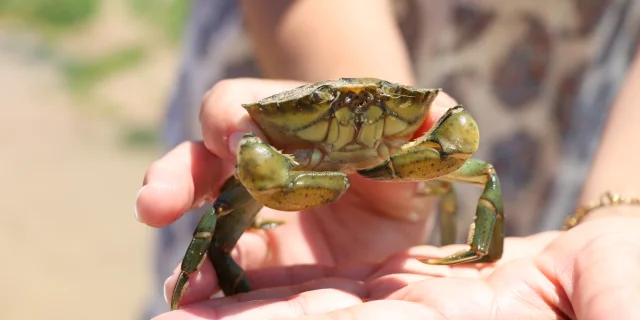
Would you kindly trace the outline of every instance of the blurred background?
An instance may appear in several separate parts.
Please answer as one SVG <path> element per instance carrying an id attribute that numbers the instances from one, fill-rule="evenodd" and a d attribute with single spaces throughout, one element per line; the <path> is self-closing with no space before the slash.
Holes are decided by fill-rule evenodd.
<path id="1" fill-rule="evenodd" d="M 189 0 L 0 0 L 0 88 L 1 95 L 0 146 L 0 252 L 2 259 L 0 274 L 0 319 L 130 319 L 140 316 L 148 290 L 151 229 L 135 221 L 133 211 L 135 197 L 148 164 L 158 156 L 158 136 L 165 103 L 170 95 L 179 57 L 180 38 Z"/>
<path id="2" fill-rule="evenodd" d="M 148 165 L 160 155 L 160 135 L 165 110 L 177 76 L 183 30 L 192 0 L 0 0 L 0 255 L 0 319 L 136 319 L 142 316 L 151 286 L 152 228 L 135 221 L 134 202 Z M 469 108 L 475 115 L 485 137 L 477 156 L 492 162 L 500 173 L 507 207 L 519 205 L 518 213 L 507 220 L 513 234 L 529 234 L 538 229 L 555 229 L 572 209 L 583 182 L 574 177 L 585 176 L 591 151 L 602 120 L 640 40 L 639 7 L 635 1 L 611 0 L 535 1 L 489 1 L 486 7 L 464 0 L 438 2 L 447 16 L 434 9 L 434 2 L 396 1 L 401 30 L 423 83 L 438 84 Z M 257 72 L 249 42 L 235 22 L 233 1 L 201 1 L 203 14 L 194 16 L 208 37 L 196 45 L 206 47 L 215 41 L 219 51 L 203 51 L 220 57 L 198 67 L 189 88 L 203 89 L 219 77 L 249 76 Z M 476 194 L 461 201 L 460 212 L 473 213 L 480 189 L 463 185 L 458 188 Z M 192 107 L 190 92 L 184 94 L 178 106 Z M 465 236 L 471 217 L 458 220 Z M 432 33 L 437 42 L 421 41 Z M 198 50 L 190 58 L 203 59 Z M 226 17 L 221 23 L 211 17 Z M 431 15 L 442 19 L 422 19 Z M 441 25 L 452 29 L 443 33 Z M 500 119 L 486 110 L 498 112 Z"/>

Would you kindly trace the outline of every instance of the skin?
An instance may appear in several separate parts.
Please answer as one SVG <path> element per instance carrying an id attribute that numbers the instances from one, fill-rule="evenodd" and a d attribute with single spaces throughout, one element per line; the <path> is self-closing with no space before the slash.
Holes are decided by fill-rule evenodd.
<path id="1" fill-rule="evenodd" d="M 210 262 L 206 260 L 199 272 L 192 276 L 190 288 L 183 300 L 186 308 L 161 315 L 159 319 L 191 319 L 201 317 L 215 319 L 254 319 L 276 317 L 335 319 L 382 319 L 391 312 L 406 312 L 406 318 L 485 319 L 499 308 L 498 319 L 514 319 L 533 314 L 538 319 L 576 318 L 585 319 L 634 319 L 640 312 L 640 277 L 637 272 L 640 262 L 640 215 L 633 206 L 604 209 L 569 232 L 548 232 L 524 238 L 507 238 L 504 258 L 494 265 L 448 266 L 431 266 L 420 263 L 415 258 L 442 257 L 464 247 L 460 245 L 439 248 L 416 245 L 416 239 L 430 219 L 426 217 L 414 223 L 387 216 L 369 205 L 362 193 L 346 193 L 342 202 L 301 213 L 283 213 L 265 209 L 262 213 L 269 218 L 287 220 L 286 224 L 273 230 L 247 233 L 242 236 L 234 254 L 236 260 L 245 269 L 256 291 L 244 295 L 214 300 L 207 300 L 218 288 Z M 229 160 L 210 152 L 203 143 L 189 142 L 181 145 L 151 166 L 137 202 L 139 219 L 155 226 L 166 226 L 183 212 L 168 209 L 199 205 L 204 198 L 215 198 L 217 192 L 207 187 L 212 180 L 218 184 L 224 180 L 223 167 L 231 171 L 234 159 L 227 147 Z M 281 84 L 265 80 L 241 79 L 221 83 L 223 90 L 214 89 L 204 106 L 203 114 L 212 114 L 234 109 L 237 90 L 259 91 L 270 87 L 274 90 Z M 214 116 L 215 130 L 237 129 L 245 115 L 234 111 L 224 121 Z M 207 135 L 207 145 L 225 145 L 225 139 Z M 166 294 L 172 292 L 178 268 L 166 282 Z M 439 114 L 451 104 L 437 100 Z M 420 201 L 414 202 L 413 209 L 422 213 Z M 438 118 L 434 111 L 426 127 Z M 395 241 L 379 240 L 381 233 Z"/>
<path id="2" fill-rule="evenodd" d="M 273 230 L 246 233 L 240 240 L 233 256 L 245 270 L 257 290 L 246 295 L 214 300 L 207 299 L 218 287 L 209 261 L 191 279 L 191 285 L 183 301 L 188 307 L 158 317 L 168 319 L 213 318 L 220 319 L 300 318 L 311 319 L 387 319 L 391 317 L 430 319 L 510 319 L 528 317 L 539 319 L 577 318 L 584 319 L 636 319 L 640 313 L 640 277 L 637 272 L 640 265 L 640 207 L 604 208 L 589 216 L 584 223 L 568 232 L 550 232 L 523 238 L 507 238 L 504 259 L 491 266 L 431 266 L 420 263 L 414 258 L 441 257 L 463 248 L 459 245 L 439 248 L 418 245 L 427 239 L 433 224 L 432 214 L 433 200 L 416 196 L 416 183 L 389 184 L 352 178 L 351 190 L 336 203 L 303 213 L 284 213 L 265 209 L 260 213 L 266 219 L 285 220 L 286 224 Z M 371 76 L 413 85 L 410 63 L 390 13 L 388 1 L 376 0 L 283 1 L 269 2 L 243 0 L 242 4 L 262 68 L 269 77 L 295 79 L 308 82 L 340 77 Z M 203 99 L 201 115 L 203 142 L 184 142 L 149 167 L 136 202 L 137 216 L 140 221 L 154 227 L 167 226 L 189 209 L 215 199 L 220 184 L 232 173 L 236 143 L 244 132 L 252 131 L 262 135 L 239 105 L 294 87 L 299 82 L 240 79 L 219 82 Z M 640 195 L 633 181 L 640 179 L 640 170 L 634 164 L 640 160 L 640 149 L 628 147 L 640 112 L 635 106 L 640 98 L 631 88 L 640 87 L 640 63 L 636 62 L 615 104 L 583 193 L 582 202 L 593 200 L 606 190 L 632 195 Z M 425 129 L 456 102 L 442 93 L 435 102 L 437 106 L 424 125 Z M 327 24 L 320 19 L 307 19 L 309 13 L 336 17 L 335 23 Z M 166 292 L 172 292 L 176 277 L 176 272 L 166 281 Z M 369 19 L 352 19 L 365 6 Z M 377 48 L 362 54 L 344 54 L 362 52 L 362 48 Z M 394 61 L 382 65 L 379 61 Z"/>
<path id="3" fill-rule="evenodd" d="M 243 9 L 246 26 L 252 41 L 255 45 L 257 58 L 262 71 L 267 78 L 294 79 L 309 82 L 314 82 L 343 77 L 372 77 L 384 79 L 392 82 L 412 85 L 414 81 L 411 63 L 392 12 L 391 2 L 387 0 L 325 0 L 321 1 L 305 0 L 277 0 L 271 1 L 249 0 L 238 0 Z M 322 17 L 330 17 L 332 23 L 326 23 L 326 19 L 308 19 L 313 16 Z M 380 61 L 392 61 L 392 63 L 380 63 Z"/>

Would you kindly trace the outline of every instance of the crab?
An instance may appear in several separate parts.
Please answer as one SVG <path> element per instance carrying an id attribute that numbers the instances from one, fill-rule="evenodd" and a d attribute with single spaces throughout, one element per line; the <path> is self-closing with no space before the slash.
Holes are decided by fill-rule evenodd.
<path id="1" fill-rule="evenodd" d="M 468 183 L 483 187 L 477 206 L 474 223 L 470 227 L 467 244 L 469 248 L 443 258 L 419 260 L 424 263 L 438 265 L 466 263 L 491 263 L 500 259 L 503 251 L 504 229 L 504 213 L 499 179 L 492 165 L 471 156 L 478 150 L 479 131 L 476 123 L 468 112 L 459 105 L 448 109 L 429 131 L 414 139 L 440 89 L 421 89 L 372 78 L 341 78 L 298 87 L 243 106 L 253 120 L 262 130 L 268 141 L 264 141 L 252 133 L 245 134 L 239 141 L 234 175 L 224 183 L 212 208 L 201 218 L 182 262 L 181 269 L 171 300 L 171 309 L 177 309 L 181 298 L 188 288 L 189 276 L 197 271 L 206 257 L 212 262 L 221 289 L 226 296 L 252 291 L 252 287 L 243 270 L 231 257 L 231 251 L 247 228 L 277 228 L 277 222 L 258 223 L 257 214 L 263 206 L 282 211 L 300 211 L 327 204 L 340 198 L 349 188 L 348 175 L 355 174 L 378 181 L 393 182 L 419 181 L 425 184 L 424 195 L 442 195 L 439 205 L 442 245 L 455 243 L 457 202 L 452 182 Z"/>

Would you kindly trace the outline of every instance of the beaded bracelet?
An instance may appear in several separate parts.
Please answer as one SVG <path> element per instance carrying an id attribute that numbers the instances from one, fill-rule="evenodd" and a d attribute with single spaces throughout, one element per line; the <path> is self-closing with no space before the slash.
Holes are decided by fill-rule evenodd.
<path id="1" fill-rule="evenodd" d="M 640 205 L 640 198 L 636 197 L 625 197 L 618 194 L 614 194 L 610 192 L 606 192 L 596 201 L 590 203 L 585 206 L 577 208 L 572 216 L 566 219 L 565 224 L 561 230 L 565 231 L 570 229 L 574 227 L 579 224 L 582 219 L 590 212 L 597 209 L 604 207 L 618 205 Z"/>

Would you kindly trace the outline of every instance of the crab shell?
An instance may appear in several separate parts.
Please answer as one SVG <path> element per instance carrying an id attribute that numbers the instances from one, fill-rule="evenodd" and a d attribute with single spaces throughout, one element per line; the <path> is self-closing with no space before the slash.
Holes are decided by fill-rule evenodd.
<path id="1" fill-rule="evenodd" d="M 322 171 L 338 171 L 348 173 L 378 164 L 387 159 L 412 138 L 416 130 L 421 126 L 432 103 L 441 89 L 420 89 L 391 83 L 387 81 L 371 78 L 342 78 L 303 86 L 271 96 L 252 104 L 243 105 L 253 120 L 263 131 L 272 146 L 287 154 L 292 154 L 299 165 L 295 169 Z"/>

